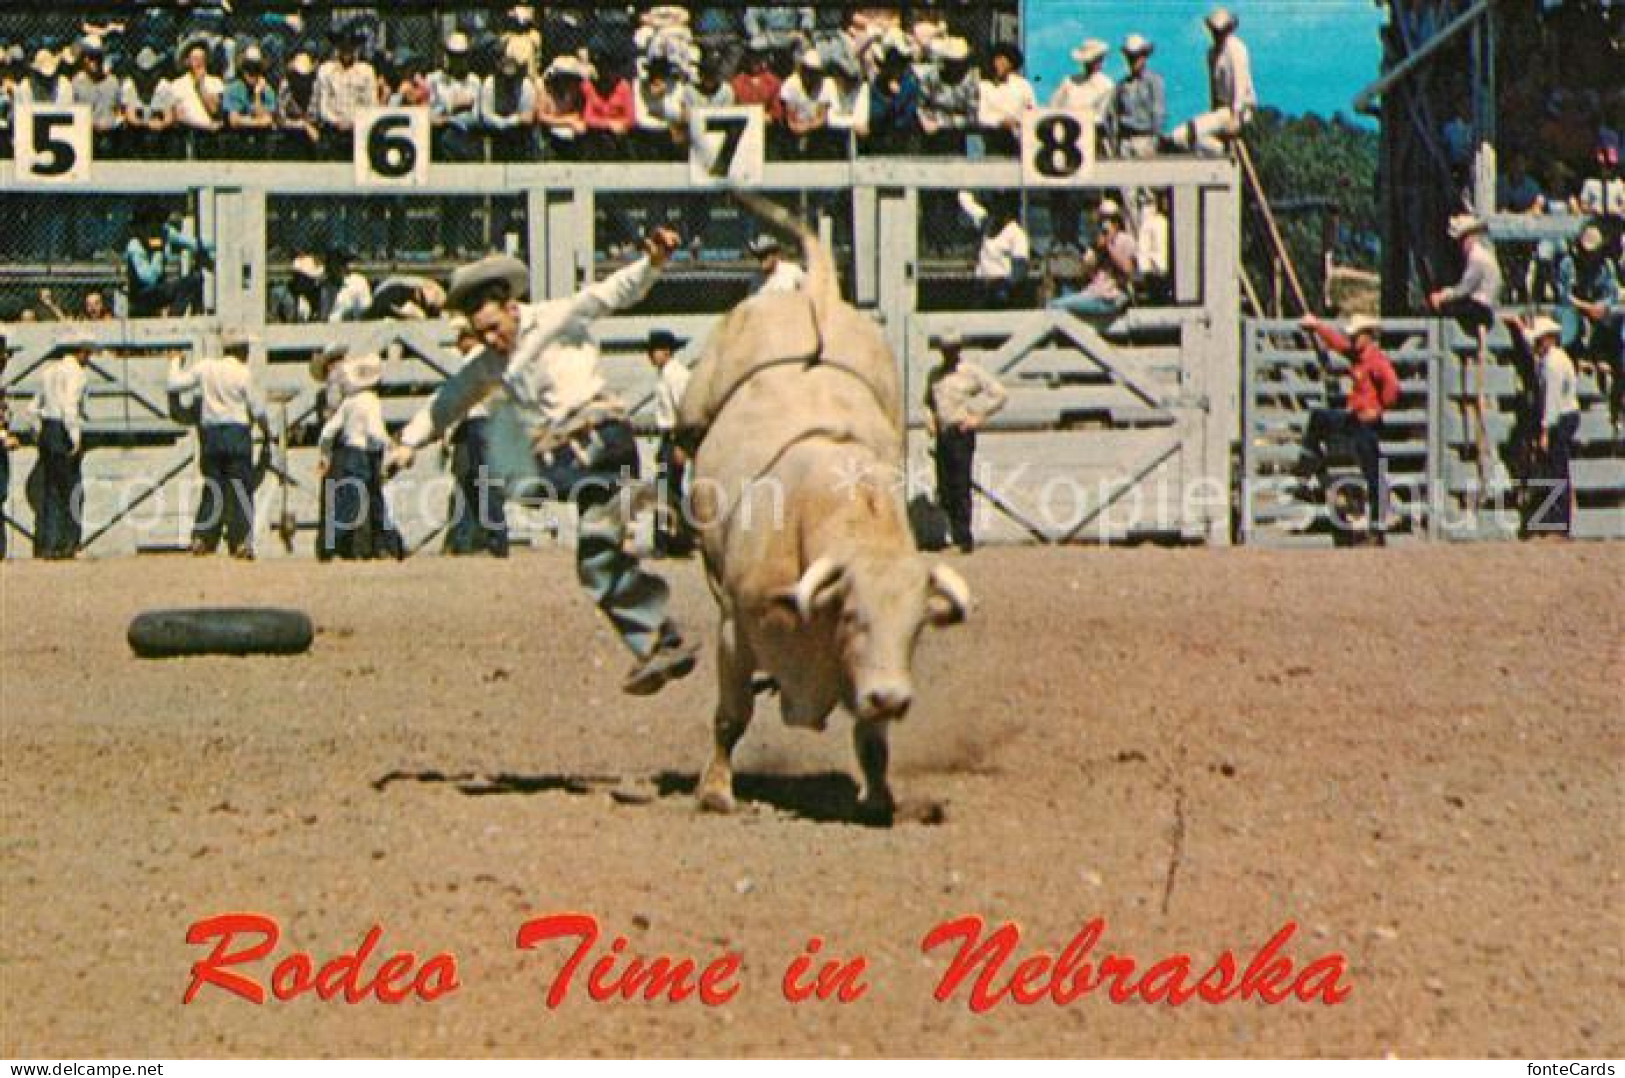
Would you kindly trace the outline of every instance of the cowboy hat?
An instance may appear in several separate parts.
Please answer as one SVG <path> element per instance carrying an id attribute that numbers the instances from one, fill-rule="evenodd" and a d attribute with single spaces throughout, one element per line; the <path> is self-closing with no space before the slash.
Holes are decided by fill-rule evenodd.
<path id="1" fill-rule="evenodd" d="M 1448 234 L 1451 239 L 1458 240 L 1470 235 L 1486 232 L 1488 228 L 1487 222 L 1471 214 L 1460 214 L 1449 219 L 1448 226 Z"/>
<path id="2" fill-rule="evenodd" d="M 1549 317 L 1544 315 L 1536 318 L 1528 330 L 1528 336 L 1531 342 L 1537 342 L 1546 337 L 1556 335 L 1560 337 L 1563 331 L 1561 325 Z"/>
<path id="3" fill-rule="evenodd" d="M 1102 201 L 1098 206 L 1097 213 L 1100 218 L 1122 218 L 1122 209 L 1116 201 L 1108 198 Z"/>
<path id="4" fill-rule="evenodd" d="M 506 255 L 492 255 L 459 269 L 453 273 L 447 291 L 446 304 L 451 309 L 472 315 L 468 305 L 484 295 L 492 285 L 505 285 L 510 298 L 517 300 L 528 294 L 530 273 L 527 267 L 519 259 Z"/>
<path id="5" fill-rule="evenodd" d="M 243 50 L 238 59 L 239 66 L 245 66 L 251 64 L 263 65 L 265 61 L 264 54 L 257 45 L 250 45 Z"/>
<path id="6" fill-rule="evenodd" d="M 546 74 L 556 74 L 579 78 L 586 78 L 590 69 L 586 63 L 573 55 L 561 54 L 551 61 L 546 70 Z"/>
<path id="7" fill-rule="evenodd" d="M 934 44 L 933 50 L 938 59 L 947 62 L 962 62 L 968 59 L 970 50 L 968 41 L 961 37 L 951 36 L 938 39 Z"/>
<path id="8" fill-rule="evenodd" d="M 1121 51 L 1128 57 L 1134 57 L 1151 54 L 1155 48 L 1154 44 L 1148 39 L 1137 33 L 1133 33 L 1126 38 L 1121 47 Z"/>
<path id="9" fill-rule="evenodd" d="M 444 42 L 444 52 L 449 55 L 464 55 L 468 53 L 471 47 L 469 38 L 465 33 L 458 31 L 449 35 Z"/>
<path id="10" fill-rule="evenodd" d="M 91 55 L 102 56 L 105 52 L 105 46 L 101 37 L 94 35 L 88 35 L 80 40 L 78 48 L 81 55 Z"/>
<path id="11" fill-rule="evenodd" d="M 963 347 L 963 334 L 957 329 L 949 329 L 933 336 L 931 342 L 937 349 L 958 348 Z"/>
<path id="12" fill-rule="evenodd" d="M 650 332 L 648 336 L 646 346 L 648 351 L 662 350 L 673 351 L 680 347 L 682 342 L 672 331 L 665 329 L 657 329 Z"/>
<path id="13" fill-rule="evenodd" d="M 1109 46 L 1103 41 L 1096 39 L 1090 39 L 1072 51 L 1072 59 L 1082 65 L 1089 65 L 1103 60 L 1109 54 Z"/>
<path id="14" fill-rule="evenodd" d="M 304 254 L 293 258 L 291 265 L 291 271 L 297 275 L 317 280 L 323 276 L 323 268 L 320 262 L 314 255 Z"/>
<path id="15" fill-rule="evenodd" d="M 782 249 L 781 245 L 777 238 L 771 235 L 764 234 L 756 237 L 748 244 L 749 252 L 759 258 L 772 254 L 780 253 Z"/>
<path id="16" fill-rule="evenodd" d="M 819 51 L 815 48 L 809 48 L 802 53 L 798 61 L 799 66 L 811 70 L 822 71 L 824 67 L 824 61 Z"/>
<path id="17" fill-rule="evenodd" d="M 384 364 L 382 359 L 376 354 L 367 354 L 348 359 L 345 363 L 340 375 L 344 393 L 349 394 L 359 392 L 376 387 L 382 379 Z"/>
<path id="18" fill-rule="evenodd" d="M 32 71 L 46 78 L 54 77 L 57 73 L 60 63 L 58 56 L 49 49 L 40 49 L 35 53 L 30 66 Z"/>
<path id="19" fill-rule="evenodd" d="M 1583 229 L 1578 238 L 1578 246 L 1581 251 L 1588 254 L 1593 254 L 1601 250 L 1604 245 L 1604 239 L 1601 229 L 1594 225 L 1588 225 Z"/>
<path id="20" fill-rule="evenodd" d="M 313 354 L 309 362 L 308 371 L 316 382 L 325 382 L 331 367 L 344 359 L 348 354 L 348 346 L 340 342 L 333 342 Z"/>
<path id="21" fill-rule="evenodd" d="M 1205 18 L 1205 23 L 1210 30 L 1216 33 L 1221 33 L 1233 31 L 1239 26 L 1239 19 L 1225 7 L 1217 7 Z"/>
<path id="22" fill-rule="evenodd" d="M 288 66 L 290 72 L 303 76 L 311 74 L 315 69 L 314 60 L 309 52 L 302 49 L 293 57 Z"/>
<path id="23" fill-rule="evenodd" d="M 1361 315 L 1353 317 L 1349 322 L 1346 331 L 1348 336 L 1352 339 L 1363 333 L 1377 334 L 1380 330 L 1381 324 L 1379 320 L 1369 316 Z"/>

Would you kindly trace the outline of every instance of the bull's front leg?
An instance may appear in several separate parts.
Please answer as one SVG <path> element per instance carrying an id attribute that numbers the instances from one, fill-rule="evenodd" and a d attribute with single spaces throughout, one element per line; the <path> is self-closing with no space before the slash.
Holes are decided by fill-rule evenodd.
<path id="1" fill-rule="evenodd" d="M 859 818 L 867 822 L 891 824 L 895 813 L 895 803 L 887 777 L 889 763 L 888 722 L 875 720 L 858 720 L 854 723 L 853 734 L 854 746 L 863 777 L 864 787 L 858 806 Z"/>
<path id="2" fill-rule="evenodd" d="M 698 788 L 698 804 L 702 811 L 729 813 L 735 809 L 731 755 L 750 723 L 754 704 L 754 694 L 752 688 L 753 660 L 742 640 L 733 619 L 724 616 L 718 636 L 718 702 L 714 720 L 714 753 Z"/>

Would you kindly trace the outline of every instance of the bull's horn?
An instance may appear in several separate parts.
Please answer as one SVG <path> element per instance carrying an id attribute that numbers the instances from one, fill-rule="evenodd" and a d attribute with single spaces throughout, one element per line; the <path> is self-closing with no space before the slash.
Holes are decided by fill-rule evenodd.
<path id="1" fill-rule="evenodd" d="M 968 614 L 971 606 L 972 598 L 968 584 L 957 572 L 948 566 L 939 564 L 933 568 L 931 575 L 934 596 L 944 601 L 946 606 L 934 620 L 939 624 L 953 624 L 964 620 Z"/>
<path id="2" fill-rule="evenodd" d="M 797 611 L 803 621 L 810 621 L 825 589 L 839 581 L 843 574 L 842 566 L 830 557 L 819 557 L 808 567 L 795 587 L 795 600 Z"/>

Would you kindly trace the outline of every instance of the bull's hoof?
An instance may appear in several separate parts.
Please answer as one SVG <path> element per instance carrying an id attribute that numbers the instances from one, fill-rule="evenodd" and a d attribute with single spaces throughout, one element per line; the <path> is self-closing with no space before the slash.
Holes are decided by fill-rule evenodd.
<path id="1" fill-rule="evenodd" d="M 707 790 L 699 794 L 697 805 L 700 812 L 728 815 L 736 811 L 737 805 L 735 798 L 731 793 L 723 790 Z"/>

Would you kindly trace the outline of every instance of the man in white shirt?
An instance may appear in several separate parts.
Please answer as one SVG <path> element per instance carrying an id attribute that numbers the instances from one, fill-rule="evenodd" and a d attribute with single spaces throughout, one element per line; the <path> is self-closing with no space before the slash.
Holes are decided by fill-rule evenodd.
<path id="1" fill-rule="evenodd" d="M 686 556 L 693 552 L 693 542 L 685 527 L 682 510 L 688 456 L 676 440 L 678 407 L 691 377 L 689 370 L 674 357 L 681 342 L 668 330 L 654 330 L 648 338 L 647 353 L 657 377 L 655 392 L 655 420 L 659 438 L 657 450 L 657 506 L 654 536 L 654 550 L 657 557 Z"/>
<path id="2" fill-rule="evenodd" d="M 980 84 L 978 102 L 979 123 L 989 152 L 1011 156 L 1018 152 L 1023 117 L 1026 112 L 1037 107 L 1036 96 L 1031 83 L 1020 73 L 1023 65 L 1023 55 L 1016 45 L 1005 43 L 994 46 L 990 54 L 992 78 Z"/>
<path id="3" fill-rule="evenodd" d="M 665 581 L 644 571 L 624 547 L 631 509 L 616 497 L 640 473 L 637 446 L 624 404 L 607 389 L 590 325 L 600 317 L 635 305 L 649 292 L 680 240 L 675 232 L 658 228 L 644 240 L 645 257 L 566 299 L 521 304 L 528 287 L 529 269 L 512 257 L 494 256 L 458 270 L 448 290 L 448 306 L 467 315 L 485 350 L 449 380 L 406 427 L 390 460 L 391 468 L 408 467 L 417 451 L 497 388 L 506 399 L 493 409 L 494 451 L 499 474 L 512 468 L 510 491 L 521 497 L 572 502 L 580 510 L 576 557 L 578 578 L 638 660 L 623 682 L 623 691 L 645 696 L 694 671 L 697 654 L 668 614 L 669 594 Z"/>
<path id="4" fill-rule="evenodd" d="M 1251 121 L 1259 103 L 1251 71 L 1249 50 L 1237 33 L 1240 19 L 1223 7 L 1212 10 L 1205 21 L 1213 42 L 1208 54 L 1210 89 L 1210 111 L 1180 126 L 1172 138 L 1177 146 L 1211 156 L 1223 155 L 1228 143 L 1238 137 Z"/>
<path id="5" fill-rule="evenodd" d="M 216 552 L 223 530 L 232 556 L 245 560 L 253 560 L 254 500 L 252 430 L 256 424 L 269 439 L 270 433 L 266 410 L 247 363 L 253 339 L 240 332 L 228 330 L 221 338 L 223 356 L 205 358 L 188 370 L 178 355 L 172 362 L 166 386 L 171 393 L 194 391 L 200 393 L 199 436 L 203 486 L 194 526 L 191 553 L 202 556 Z"/>
<path id="6" fill-rule="evenodd" d="M 430 120 L 434 138 L 433 150 L 436 158 L 451 161 L 465 161 L 475 159 L 479 148 L 476 134 L 479 122 L 482 83 L 478 75 L 471 71 L 469 56 L 471 42 L 465 33 L 455 32 L 448 36 L 444 44 L 444 68 L 430 72 L 427 79 L 430 92 Z"/>
<path id="7" fill-rule="evenodd" d="M 383 489 L 383 457 L 391 445 L 376 388 L 382 378 L 383 360 L 375 354 L 346 358 L 338 369 L 344 399 L 320 432 L 319 443 L 322 456 L 320 474 L 330 486 L 333 500 L 326 518 L 332 531 L 329 539 L 334 555 L 345 560 L 367 559 L 390 554 L 402 557 L 401 545 L 390 524 Z"/>
<path id="8" fill-rule="evenodd" d="M 1079 71 L 1065 79 L 1051 97 L 1050 107 L 1090 115 L 1098 127 L 1107 121 L 1116 83 L 1102 70 L 1110 50 L 1106 42 L 1091 38 L 1072 52 L 1072 57 L 1079 66 Z"/>
<path id="9" fill-rule="evenodd" d="M 1170 296 L 1170 239 L 1169 222 L 1161 207 L 1159 197 L 1152 190 L 1143 190 L 1138 195 L 1140 216 L 1136 239 L 1139 276 L 1146 299 L 1154 303 L 1166 302 Z"/>
<path id="10" fill-rule="evenodd" d="M 347 248 L 335 246 L 326 253 L 323 265 L 322 303 L 327 313 L 326 320 L 331 323 L 363 320 L 372 307 L 372 290 L 366 276 L 351 270 L 353 255 Z"/>
<path id="11" fill-rule="evenodd" d="M 175 120 L 184 127 L 197 132 L 216 132 L 222 127 L 221 111 L 224 88 L 222 80 L 208 71 L 208 50 L 205 44 L 195 41 L 186 47 L 183 59 L 184 71 L 168 82 Z"/>
<path id="12" fill-rule="evenodd" d="M 959 206 L 969 221 L 982 235 L 974 272 L 985 303 L 992 308 L 1010 307 L 1016 288 L 1027 279 L 1031 256 L 1030 239 L 1013 204 L 1007 195 L 996 202 L 990 211 L 969 192 L 961 192 L 958 197 Z"/>
<path id="13" fill-rule="evenodd" d="M 1568 354 L 1560 345 L 1562 326 L 1553 319 L 1541 315 L 1528 326 L 1514 316 L 1505 319 L 1519 346 L 1533 353 L 1539 373 L 1539 447 L 1546 467 L 1533 485 L 1537 502 L 1528 525 L 1529 532 L 1540 537 L 1567 538 L 1572 525 L 1573 489 L 1570 464 L 1581 415 L 1576 367 Z"/>
<path id="14" fill-rule="evenodd" d="M 758 258 L 760 263 L 760 276 L 753 294 L 768 294 L 800 291 L 806 283 L 806 273 L 800 265 L 784 257 L 782 247 L 776 237 L 764 234 L 755 238 L 749 245 L 750 252 Z"/>
<path id="15" fill-rule="evenodd" d="M 314 95 L 313 110 L 335 150 L 348 150 L 350 135 L 354 128 L 357 110 L 378 104 L 378 86 L 375 71 L 370 64 L 359 59 L 359 51 L 365 40 L 365 33 L 353 26 L 336 34 L 336 57 L 322 65 L 317 74 Z"/>
<path id="16" fill-rule="evenodd" d="M 84 368 L 89 361 L 93 346 L 90 336 L 74 333 L 63 342 L 64 354 L 43 367 L 40 393 L 32 408 L 39 425 L 37 468 L 41 476 L 40 501 L 34 537 L 34 556 L 47 560 L 67 560 L 76 556 L 80 542 L 82 522 L 83 407 L 87 380 Z"/>

